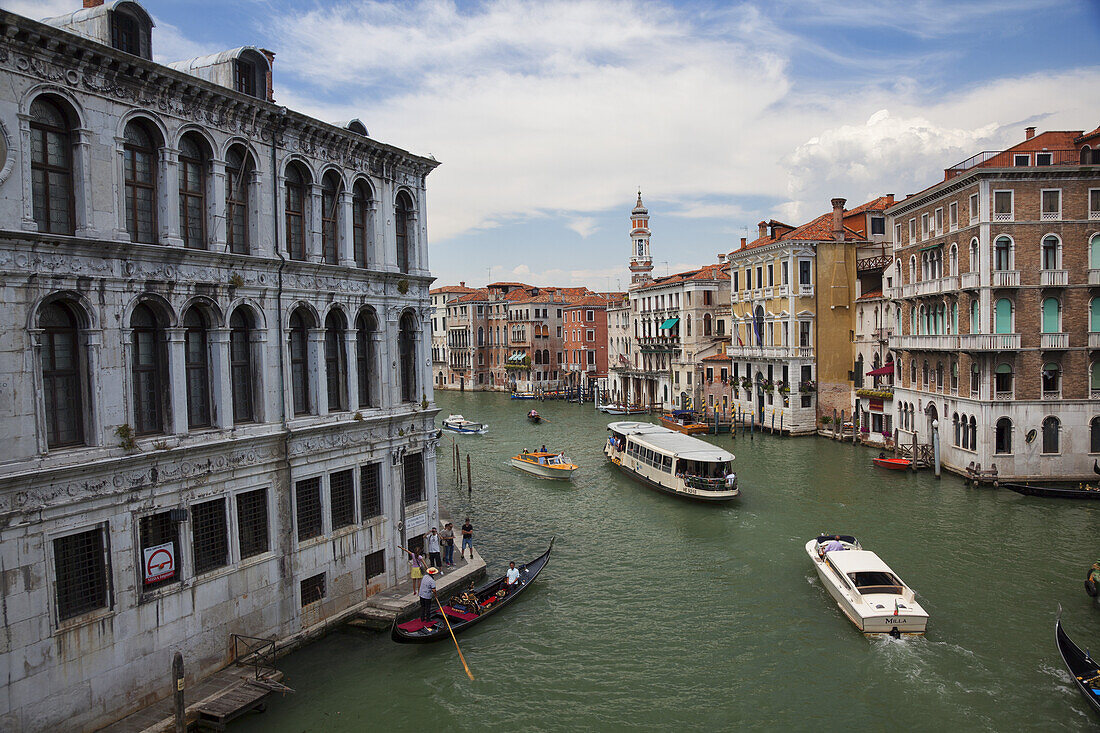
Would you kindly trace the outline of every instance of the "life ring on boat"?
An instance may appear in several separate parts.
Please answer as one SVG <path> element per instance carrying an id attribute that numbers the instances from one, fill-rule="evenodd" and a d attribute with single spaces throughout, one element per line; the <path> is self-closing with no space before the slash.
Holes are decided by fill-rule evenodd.
<path id="1" fill-rule="evenodd" d="M 1097 597 L 1100 593 L 1100 589 L 1098 589 L 1097 584 L 1091 577 L 1084 581 L 1085 589 L 1087 594 L 1091 597 Z"/>

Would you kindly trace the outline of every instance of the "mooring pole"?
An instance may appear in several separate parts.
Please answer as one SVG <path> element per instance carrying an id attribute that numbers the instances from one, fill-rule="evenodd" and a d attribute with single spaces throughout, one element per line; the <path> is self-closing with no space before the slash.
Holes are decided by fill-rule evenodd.
<path id="1" fill-rule="evenodd" d="M 933 456 L 934 462 L 934 474 L 936 479 L 941 479 L 941 474 L 940 445 L 939 430 L 938 432 L 939 420 L 932 420 L 932 427 Z"/>
<path id="2" fill-rule="evenodd" d="M 174 725 L 176 733 L 186 733 L 185 708 L 184 674 L 183 657 L 180 652 L 175 652 L 172 665 L 173 669 L 173 676 L 175 683 L 174 699 L 175 715 L 175 721 Z"/>
<path id="3" fill-rule="evenodd" d="M 467 479 L 467 483 L 468 495 L 472 493 L 472 484 L 471 463 L 470 456 L 468 452 L 466 457 Z"/>

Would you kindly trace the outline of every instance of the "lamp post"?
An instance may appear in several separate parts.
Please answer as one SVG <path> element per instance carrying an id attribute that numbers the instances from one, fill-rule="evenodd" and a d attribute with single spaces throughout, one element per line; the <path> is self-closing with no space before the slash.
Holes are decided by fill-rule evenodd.
<path id="1" fill-rule="evenodd" d="M 933 458 L 934 456 L 934 475 L 938 480 L 941 476 L 940 443 L 938 428 L 939 424 L 938 419 L 934 419 L 931 424 L 932 428 Z"/>

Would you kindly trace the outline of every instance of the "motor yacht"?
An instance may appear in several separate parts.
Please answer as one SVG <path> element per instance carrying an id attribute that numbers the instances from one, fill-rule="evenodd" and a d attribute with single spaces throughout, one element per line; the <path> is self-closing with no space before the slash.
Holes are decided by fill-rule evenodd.
<path id="1" fill-rule="evenodd" d="M 863 549 L 856 538 L 848 535 L 830 535 L 824 534 L 807 542 L 806 549 L 822 583 L 844 613 L 860 631 L 866 634 L 924 634 L 929 614 L 916 602 L 914 592 L 875 553 Z M 826 549 L 832 542 L 834 549 Z M 836 543 L 844 549 L 835 549 Z"/>
<path id="2" fill-rule="evenodd" d="M 442 428 L 454 433 L 465 434 L 484 434 L 488 432 L 489 425 L 468 420 L 459 414 L 452 414 L 442 421 Z"/>
<path id="3" fill-rule="evenodd" d="M 560 479 L 569 479 L 579 467 L 562 453 L 555 453 L 543 451 L 535 451 L 533 452 L 524 452 L 510 459 L 511 465 L 526 472 L 543 478 Z"/>

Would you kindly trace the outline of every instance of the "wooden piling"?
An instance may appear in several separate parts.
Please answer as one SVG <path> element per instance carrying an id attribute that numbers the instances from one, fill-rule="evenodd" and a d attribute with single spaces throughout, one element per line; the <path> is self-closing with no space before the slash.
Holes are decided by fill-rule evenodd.
<path id="1" fill-rule="evenodd" d="M 176 733 L 186 733 L 185 709 L 184 674 L 183 657 L 180 652 L 175 652 L 172 665 L 173 669 L 174 688 L 174 707 L 175 715 L 174 728 Z"/>
<path id="2" fill-rule="evenodd" d="M 472 481 L 471 464 L 471 460 L 468 452 L 466 457 L 467 483 L 468 495 L 472 494 Z"/>

